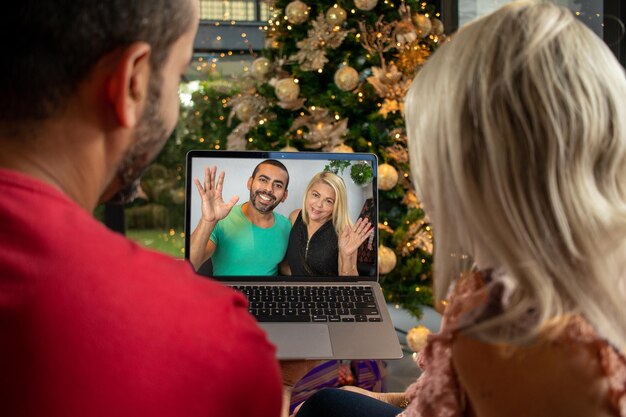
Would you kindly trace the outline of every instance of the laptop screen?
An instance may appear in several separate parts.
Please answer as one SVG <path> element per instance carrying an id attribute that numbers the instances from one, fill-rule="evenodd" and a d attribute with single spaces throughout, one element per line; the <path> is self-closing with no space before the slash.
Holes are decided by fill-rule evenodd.
<path id="1" fill-rule="evenodd" d="M 198 151 L 187 153 L 186 180 L 185 234 L 185 258 L 190 259 L 199 273 L 223 280 L 255 280 L 259 277 L 266 277 L 265 281 L 290 279 L 324 281 L 377 280 L 378 263 L 377 258 L 378 237 L 377 160 L 375 154 L 357 153 L 282 152 L 246 151 Z M 234 195 L 240 199 L 223 219 L 214 224 L 203 220 L 203 200 L 200 193 L 205 192 L 205 169 L 215 167 L 218 179 L 222 171 L 224 175 L 221 192 L 223 202 L 228 203 Z M 354 227 L 359 218 L 368 220 L 372 226 L 371 232 L 363 235 L 363 241 L 352 245 L 352 256 L 339 257 L 339 245 L 346 241 L 338 231 L 347 222 Z M 202 192 L 195 183 L 195 178 L 201 183 Z M 258 225 L 250 221 L 251 216 L 255 218 Z"/>

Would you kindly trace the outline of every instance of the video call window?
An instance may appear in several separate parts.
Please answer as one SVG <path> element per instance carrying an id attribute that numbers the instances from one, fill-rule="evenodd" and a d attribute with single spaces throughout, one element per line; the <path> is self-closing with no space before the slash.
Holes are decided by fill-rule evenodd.
<path id="1" fill-rule="evenodd" d="M 256 166 L 264 160 L 256 158 L 209 158 L 195 157 L 188 161 L 187 174 L 192 176 L 187 181 L 187 220 L 186 231 L 188 235 L 193 232 L 201 217 L 201 198 L 193 181 L 194 177 L 204 182 L 205 168 L 217 166 L 217 174 L 223 171 L 225 175 L 222 194 L 224 201 L 229 201 L 232 196 L 239 196 L 238 206 L 250 200 L 250 193 L 246 185 Z M 377 197 L 375 191 L 375 178 L 365 184 L 360 185 L 355 183 L 351 176 L 351 166 L 355 164 L 368 164 L 372 168 L 372 161 L 347 160 L 345 167 L 336 173 L 342 178 L 346 188 L 348 212 L 352 224 L 360 217 L 367 217 L 374 226 L 371 238 L 366 241 L 359 247 L 358 258 L 358 269 L 361 276 L 376 276 L 377 264 L 377 238 L 376 233 L 377 217 Z M 289 173 L 288 196 L 285 201 L 277 205 L 273 211 L 288 218 L 292 212 L 303 207 L 303 199 L 306 188 L 313 176 L 318 173 L 329 169 L 338 156 L 343 154 L 317 154 L 321 155 L 314 160 L 300 159 L 280 159 Z M 375 177 L 375 170 L 371 168 L 372 176 Z"/>

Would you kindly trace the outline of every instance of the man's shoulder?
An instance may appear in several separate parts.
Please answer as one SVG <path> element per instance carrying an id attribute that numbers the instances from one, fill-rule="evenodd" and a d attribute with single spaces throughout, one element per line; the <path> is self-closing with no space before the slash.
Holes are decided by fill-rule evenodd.
<path id="1" fill-rule="evenodd" d="M 251 337 L 258 337 L 257 332 L 262 333 L 257 329 L 256 322 L 249 316 L 245 298 L 234 290 L 214 280 L 198 276 L 188 262 L 171 258 L 165 255 L 137 247 L 135 252 L 125 260 L 124 265 L 115 267 L 119 274 L 115 279 L 116 283 L 110 283 L 110 292 L 116 295 L 120 301 L 124 299 L 127 304 L 127 308 L 148 317 L 169 317 L 164 321 L 159 321 L 161 326 L 177 326 L 181 323 L 187 323 L 185 327 L 206 333 L 210 327 L 242 337 L 242 332 Z"/>
<path id="2" fill-rule="evenodd" d="M 235 205 L 225 217 L 221 220 L 217 222 L 211 235 L 213 240 L 223 233 L 225 229 L 229 230 L 244 221 L 245 217 L 242 210 L 242 205 Z"/>
<path id="3" fill-rule="evenodd" d="M 45 207 L 47 213 L 56 208 L 78 210 L 80 207 L 65 194 L 50 184 L 21 172 L 8 169 L 0 168 L 0 190 L 3 196 L 7 197 L 2 200 L 3 206 L 15 211 L 18 215 L 29 215 L 35 216 L 31 210 L 35 207 Z M 21 210 L 21 206 L 29 205 L 26 210 Z"/>
<path id="4" fill-rule="evenodd" d="M 236 223 L 247 220 L 243 211 L 243 204 L 239 204 L 234 206 L 230 211 L 225 218 L 218 222 L 217 225 L 229 223 Z"/>
<path id="5" fill-rule="evenodd" d="M 168 280 L 169 284 L 156 294 L 155 301 L 161 298 L 160 302 L 150 302 L 147 313 L 159 311 L 156 317 L 169 317 L 167 325 L 176 330 L 181 337 L 196 341 L 199 356 L 204 352 L 216 351 L 215 341 L 219 340 L 217 351 L 227 350 L 234 354 L 255 354 L 265 356 L 264 360 L 268 360 L 275 354 L 275 350 L 253 317 L 249 314 L 246 300 L 240 293 L 214 280 L 197 276 L 193 271 L 190 277 L 185 270 L 180 276 L 173 276 L 166 268 L 165 275 L 155 279 Z M 175 264 L 172 269 L 179 270 Z M 180 330 L 181 322 L 184 328 Z"/>
<path id="6" fill-rule="evenodd" d="M 288 217 L 282 214 L 275 212 L 274 211 L 274 215 L 275 223 L 281 227 L 285 227 L 286 226 L 291 227 L 291 222 Z"/>

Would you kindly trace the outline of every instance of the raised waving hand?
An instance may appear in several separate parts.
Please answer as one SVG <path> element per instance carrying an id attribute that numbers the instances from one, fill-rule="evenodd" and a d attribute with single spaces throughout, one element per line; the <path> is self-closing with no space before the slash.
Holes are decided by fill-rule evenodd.
<path id="1" fill-rule="evenodd" d="M 226 217 L 232 208 L 239 200 L 239 196 L 233 196 L 229 202 L 224 202 L 222 195 L 223 186 L 225 174 L 222 170 L 217 178 L 217 167 L 213 166 L 212 168 L 206 167 L 205 171 L 204 186 L 196 177 L 194 180 L 202 201 L 201 210 L 202 208 L 202 220 L 209 222 L 216 222 Z"/>
<path id="2" fill-rule="evenodd" d="M 372 226 L 367 218 L 359 218 L 356 223 L 352 227 L 347 225 L 339 238 L 339 251 L 346 256 L 350 256 L 355 253 L 364 241 L 368 239 L 372 230 Z"/>

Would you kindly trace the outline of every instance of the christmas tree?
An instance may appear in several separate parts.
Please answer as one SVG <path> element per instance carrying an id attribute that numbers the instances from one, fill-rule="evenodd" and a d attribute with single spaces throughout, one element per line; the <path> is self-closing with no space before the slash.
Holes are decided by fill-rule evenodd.
<path id="1" fill-rule="evenodd" d="M 193 96 L 193 105 L 185 114 L 186 128 L 176 144 L 198 148 L 240 150 L 247 149 L 295 151 L 300 150 L 331 152 L 373 152 L 379 157 L 379 250 L 381 281 L 388 301 L 398 304 L 419 316 L 421 305 L 432 304 L 431 277 L 432 233 L 410 182 L 406 133 L 403 118 L 403 100 L 407 89 L 420 67 L 432 52 L 445 38 L 443 27 L 432 5 L 425 2 L 383 0 L 347 0 L 331 3 L 320 0 L 276 0 L 270 7 L 270 18 L 266 27 L 266 47 L 237 86 L 238 92 L 218 97 L 206 83 Z M 213 133 L 221 129 L 229 130 L 226 142 Z M 214 106 L 216 97 L 223 106 Z"/>

